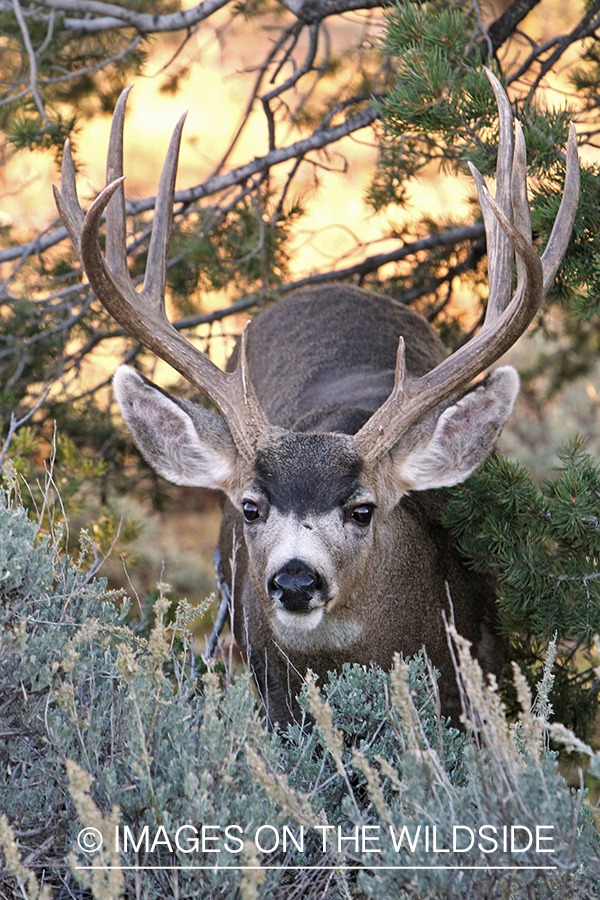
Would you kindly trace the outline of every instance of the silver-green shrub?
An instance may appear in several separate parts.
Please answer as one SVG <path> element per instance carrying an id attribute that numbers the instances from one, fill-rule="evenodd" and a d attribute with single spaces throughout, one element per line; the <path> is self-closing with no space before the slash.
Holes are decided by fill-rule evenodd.
<path id="1" fill-rule="evenodd" d="M 160 588 L 151 634 L 141 638 L 130 623 L 130 603 L 86 572 L 86 536 L 79 559 L 68 559 L 54 535 L 44 536 L 22 508 L 13 484 L 10 495 L 0 493 L 0 812 L 0 897 L 111 898 L 241 898 L 373 898 L 428 897 L 584 898 L 600 896 L 600 852 L 592 808 L 583 790 L 572 791 L 556 771 L 556 759 L 547 747 L 550 734 L 590 759 L 590 770 L 600 776 L 600 760 L 567 731 L 546 721 L 551 659 L 537 704 L 533 704 L 524 680 L 514 675 L 523 711 L 518 723 L 509 726 L 494 687 L 485 683 L 465 644 L 450 628 L 465 699 L 464 730 L 453 729 L 438 713 L 434 676 L 423 657 L 397 662 L 391 674 L 349 666 L 320 688 L 309 678 L 300 697 L 307 721 L 284 735 L 267 731 L 247 675 L 235 676 L 213 670 L 196 677 L 187 627 L 195 612 L 182 602 L 173 625 L 166 618 L 169 602 Z M 502 849 L 504 829 L 518 826 L 516 851 Z M 538 846 L 519 852 L 523 839 L 540 827 Z M 473 832 L 474 849 L 463 851 Z M 491 853 L 493 833 L 500 847 Z"/>

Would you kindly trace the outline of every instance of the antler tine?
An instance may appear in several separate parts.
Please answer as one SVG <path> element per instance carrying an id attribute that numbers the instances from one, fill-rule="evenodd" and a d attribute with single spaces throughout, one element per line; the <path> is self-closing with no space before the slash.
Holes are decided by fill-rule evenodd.
<path id="1" fill-rule="evenodd" d="M 155 227 L 153 227 L 148 254 L 148 258 L 143 290 L 150 298 L 154 295 L 164 303 L 168 251 L 173 221 L 172 213 L 174 198 L 176 177 L 182 131 L 187 115 L 187 111 L 180 118 L 173 132 L 160 179 L 155 208 Z"/>
<path id="2" fill-rule="evenodd" d="M 525 140 L 520 122 L 515 121 L 515 145 L 513 161 L 512 184 L 512 221 L 517 229 L 530 244 L 532 240 L 531 215 L 527 195 L 527 161 Z M 516 262 L 518 285 L 522 280 L 524 276 L 522 260 L 517 253 Z"/>
<path id="3" fill-rule="evenodd" d="M 160 181 L 155 210 L 155 222 L 150 243 L 145 281 L 141 292 L 136 291 L 128 272 L 125 243 L 125 217 L 124 198 L 114 195 L 122 193 L 122 141 L 126 90 L 119 101 L 109 147 L 108 174 L 118 175 L 98 196 L 84 217 L 77 199 L 72 161 L 68 163 L 62 185 L 64 197 L 55 189 L 56 201 L 96 296 L 116 321 L 145 346 L 171 365 L 190 382 L 202 390 L 218 406 L 226 420 L 240 453 L 250 459 L 262 435 L 270 427 L 256 397 L 249 374 L 247 339 L 243 339 L 239 365 L 234 373 L 225 373 L 180 334 L 167 319 L 164 300 L 168 248 L 172 222 L 172 208 L 180 139 L 185 116 L 180 119 L 174 131 Z M 107 230 L 109 234 L 106 260 L 100 250 L 98 235 L 102 214 L 107 208 Z"/>
<path id="4" fill-rule="evenodd" d="M 107 265 L 117 283 L 123 287 L 130 284 L 126 248 L 126 215 L 124 189 L 122 184 L 116 191 L 106 209 L 106 241 L 105 256 Z M 127 99 L 133 85 L 129 85 L 121 93 L 116 103 L 111 125 L 106 170 L 106 185 L 123 178 L 123 134 Z"/>
<path id="5" fill-rule="evenodd" d="M 542 263 L 544 270 L 544 294 L 548 290 L 555 276 L 569 241 L 577 212 L 580 187 L 580 172 L 578 163 L 577 138 L 575 126 L 571 123 L 569 129 L 569 134 L 567 146 L 565 183 L 562 199 L 552 232 L 545 251 L 542 257 Z"/>
<path id="6" fill-rule="evenodd" d="M 54 184 L 52 187 L 57 207 L 77 254 L 80 256 L 80 235 L 85 215 L 80 205 L 77 192 L 75 171 L 72 157 L 70 139 L 65 140 L 61 173 L 61 194 Z"/>
<path id="7" fill-rule="evenodd" d="M 527 199 L 525 146 L 522 132 L 517 122 L 514 152 L 505 134 L 508 100 L 496 78 L 487 73 L 497 98 L 500 118 L 499 169 L 499 202 L 492 199 L 479 172 L 471 166 L 477 186 L 487 236 L 490 296 L 484 324 L 476 337 L 421 378 L 405 378 L 403 341 L 399 347 L 394 388 L 390 396 L 353 438 L 365 457 L 373 463 L 383 456 L 419 418 L 458 392 L 508 350 L 528 327 L 550 285 L 566 249 L 578 205 L 579 179 L 576 136 L 572 128 L 569 138 L 564 195 L 548 246 L 541 260 L 532 245 L 530 214 Z M 509 303 L 512 278 L 512 251 L 517 253 L 517 288 Z M 498 237 L 501 229 L 509 249 L 507 254 L 504 241 Z M 510 184 L 509 201 L 505 198 L 507 180 Z"/>
<path id="8" fill-rule="evenodd" d="M 482 206 L 486 234 L 489 280 L 489 294 L 487 314 L 494 319 L 505 308 L 510 299 L 512 282 L 513 248 L 508 238 L 491 208 Z M 511 208 L 513 161 L 513 116 L 509 101 L 499 81 L 490 70 L 484 67 L 485 73 L 493 89 L 498 110 L 499 130 L 496 182 L 496 203 L 512 221 Z"/>

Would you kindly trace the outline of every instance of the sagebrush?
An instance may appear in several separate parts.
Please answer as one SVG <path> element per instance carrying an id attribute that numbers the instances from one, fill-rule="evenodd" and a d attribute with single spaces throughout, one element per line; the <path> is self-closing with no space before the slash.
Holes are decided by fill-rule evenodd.
<path id="1" fill-rule="evenodd" d="M 592 808 L 583 790 L 571 790 L 556 770 L 556 755 L 548 750 L 549 734 L 589 759 L 591 775 L 600 776 L 600 758 L 561 726 L 547 721 L 551 658 L 536 705 L 518 671 L 514 679 L 522 707 L 516 724 L 510 726 L 494 685 L 486 684 L 465 643 L 451 630 L 465 697 L 465 730 L 458 731 L 438 713 L 434 674 L 421 656 L 406 662 L 398 657 L 391 674 L 350 666 L 319 687 L 309 677 L 301 697 L 307 728 L 293 727 L 285 734 L 267 731 L 247 676 L 212 670 L 198 677 L 188 627 L 195 613 L 183 602 L 169 625 L 164 587 L 159 590 L 154 627 L 146 638 L 135 633 L 129 601 L 86 573 L 86 537 L 79 560 L 68 559 L 55 534 L 41 535 L 38 524 L 22 507 L 15 478 L 9 478 L 9 490 L 0 494 L 0 790 L 1 896 L 80 898 L 290 898 L 491 897 L 538 898 L 599 896 L 600 847 Z M 96 854 L 79 849 L 77 837 L 88 851 L 99 834 L 104 844 Z M 492 866 L 544 867 L 501 870 Z M 521 851 L 530 832 L 533 845 Z M 473 850 L 464 850 L 474 833 Z"/>

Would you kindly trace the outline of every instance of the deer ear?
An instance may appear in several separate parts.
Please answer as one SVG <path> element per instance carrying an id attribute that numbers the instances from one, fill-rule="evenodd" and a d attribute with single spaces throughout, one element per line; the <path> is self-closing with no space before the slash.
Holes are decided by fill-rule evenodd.
<path id="1" fill-rule="evenodd" d="M 236 468 L 238 453 L 227 425 L 223 418 L 188 401 L 174 397 L 146 379 L 132 367 L 120 366 L 112 382 L 125 421 L 139 450 L 152 468 L 167 480 L 177 484 L 226 490 L 231 487 Z"/>
<path id="2" fill-rule="evenodd" d="M 393 448 L 391 452 L 393 471 L 392 479 L 404 494 L 408 490 L 422 490 L 455 485 L 465 480 L 492 452 L 501 431 L 512 410 L 519 387 L 519 377 L 514 368 L 508 366 L 498 368 L 488 375 L 482 384 L 445 409 L 438 418 L 432 433 L 412 447 L 408 453 L 400 448 Z"/>

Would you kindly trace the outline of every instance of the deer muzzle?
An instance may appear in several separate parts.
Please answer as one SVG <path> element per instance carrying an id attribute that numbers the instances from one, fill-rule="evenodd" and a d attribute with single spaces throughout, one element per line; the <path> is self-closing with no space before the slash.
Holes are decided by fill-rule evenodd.
<path id="1" fill-rule="evenodd" d="M 318 572 L 306 563 L 298 559 L 292 559 L 278 570 L 271 578 L 268 585 L 269 596 L 273 603 L 289 612 L 301 613 L 310 611 L 321 606 L 326 602 L 327 592 L 324 580 Z"/>

